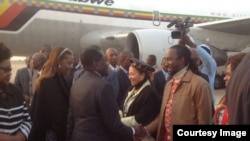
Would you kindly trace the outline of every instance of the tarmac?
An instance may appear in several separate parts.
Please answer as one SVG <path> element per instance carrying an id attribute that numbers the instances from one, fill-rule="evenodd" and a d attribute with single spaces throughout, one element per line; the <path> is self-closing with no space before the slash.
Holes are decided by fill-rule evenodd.
<path id="1" fill-rule="evenodd" d="M 12 82 L 13 84 L 15 76 L 17 69 L 24 67 L 25 67 L 25 62 L 22 60 L 14 60 L 16 61 L 11 61 L 12 69 L 12 74 L 10 82 Z M 220 100 L 221 98 L 225 93 L 225 89 L 217 89 L 216 91 L 215 89 L 215 93 L 216 103 L 215 101 L 216 105 Z"/>

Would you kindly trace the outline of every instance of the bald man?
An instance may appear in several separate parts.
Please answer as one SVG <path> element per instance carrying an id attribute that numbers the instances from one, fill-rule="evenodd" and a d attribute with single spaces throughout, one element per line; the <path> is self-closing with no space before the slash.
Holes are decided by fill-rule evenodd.
<path id="1" fill-rule="evenodd" d="M 110 47 L 112 48 L 108 48 L 106 51 L 106 57 L 109 64 L 109 67 L 113 70 L 117 71 L 119 67 L 118 67 L 117 63 L 118 65 L 118 50 L 114 48 Z"/>

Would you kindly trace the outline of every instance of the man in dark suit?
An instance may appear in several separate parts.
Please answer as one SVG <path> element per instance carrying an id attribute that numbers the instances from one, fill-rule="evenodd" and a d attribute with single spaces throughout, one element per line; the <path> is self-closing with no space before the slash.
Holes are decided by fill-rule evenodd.
<path id="1" fill-rule="evenodd" d="M 73 53 L 74 60 L 73 65 L 73 67 L 71 71 L 65 78 L 66 81 L 69 87 L 73 86 L 72 85 L 75 72 L 81 69 L 81 65 L 79 59 L 80 58 L 78 54 L 77 53 Z"/>
<path id="2" fill-rule="evenodd" d="M 31 78 L 30 82 L 31 80 L 30 87 L 30 102 L 29 104 L 31 105 L 34 95 L 35 83 L 38 77 L 40 76 L 41 72 L 43 66 L 47 60 L 47 56 L 42 53 L 38 52 L 37 52 L 33 54 L 31 60 L 30 65 L 31 63 Z"/>
<path id="3" fill-rule="evenodd" d="M 167 81 L 168 76 L 169 76 L 167 72 L 167 66 L 164 62 L 166 61 L 164 61 L 165 57 L 164 59 L 163 57 L 161 65 L 162 67 L 162 69 L 158 71 L 154 74 L 153 85 L 156 90 L 157 90 L 158 93 L 162 98 L 163 94 L 164 88 Z"/>
<path id="4" fill-rule="evenodd" d="M 31 56 L 27 56 L 25 60 L 26 66 L 27 67 L 22 68 L 17 70 L 16 75 L 14 80 L 14 84 L 18 87 L 19 87 L 22 92 L 26 102 L 28 104 L 30 100 L 30 87 L 31 77 L 31 73 L 30 64 Z"/>
<path id="5" fill-rule="evenodd" d="M 131 87 L 130 81 L 128 75 L 128 70 L 131 63 L 130 60 L 133 56 L 134 55 L 130 52 L 128 51 L 124 51 L 119 54 L 119 61 L 120 65 L 118 71 L 117 70 L 118 75 L 119 89 L 119 93 L 117 99 L 118 105 L 121 106 L 121 104 L 124 98 L 124 96 L 127 91 L 129 87 L 130 85 Z"/>
<path id="6" fill-rule="evenodd" d="M 117 63 L 117 56 L 118 52 L 117 49 L 113 48 L 108 48 L 106 51 L 106 58 L 109 65 L 108 66 L 108 75 L 103 77 L 103 79 L 111 83 L 111 85 L 112 85 L 115 92 L 115 94 L 116 98 L 117 98 L 119 91 L 119 86 L 118 82 L 117 69 L 118 68 Z"/>
<path id="7" fill-rule="evenodd" d="M 70 96 L 70 104 L 68 120 L 67 140 L 74 141 L 84 140 L 87 141 L 109 141 L 120 140 L 133 141 L 133 135 L 138 135 L 139 132 L 144 130 L 142 126 L 130 128 L 121 123 L 121 120 L 118 111 L 118 106 L 115 99 L 114 90 L 111 84 L 103 79 L 102 76 L 108 76 L 108 65 L 103 52 L 99 47 L 95 46 L 91 46 L 84 51 L 80 56 L 84 71 L 83 75 L 72 85 Z"/>

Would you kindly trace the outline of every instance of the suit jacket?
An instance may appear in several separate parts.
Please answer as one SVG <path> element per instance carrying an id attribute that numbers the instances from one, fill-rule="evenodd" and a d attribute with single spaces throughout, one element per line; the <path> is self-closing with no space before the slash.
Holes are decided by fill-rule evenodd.
<path id="1" fill-rule="evenodd" d="M 113 87 L 115 94 L 114 92 L 116 99 L 117 97 L 119 92 L 119 88 L 118 79 L 117 72 L 114 70 L 109 66 L 108 72 L 108 76 L 103 77 L 103 79 L 109 82 Z"/>
<path id="2" fill-rule="evenodd" d="M 16 73 L 15 79 L 14 80 L 14 84 L 21 90 L 23 95 L 28 95 L 29 97 L 30 93 L 30 73 L 27 67 L 19 69 L 18 69 Z"/>
<path id="3" fill-rule="evenodd" d="M 45 141 L 45 135 L 47 131 L 52 130 L 55 132 L 58 141 L 65 141 L 66 139 L 66 131 L 67 119 L 69 104 L 69 87 L 64 79 L 64 77 L 58 74 L 57 73 L 54 77 L 48 78 L 44 78 L 41 82 L 39 89 L 35 92 L 34 98 L 32 103 L 30 111 L 31 115 L 31 119 L 33 123 L 31 131 L 29 138 L 29 141 Z"/>
<path id="4" fill-rule="evenodd" d="M 80 78 L 80 76 L 84 73 L 84 69 L 82 68 L 81 68 L 75 72 L 73 77 L 72 84 L 75 83 L 78 78 Z"/>
<path id="5" fill-rule="evenodd" d="M 75 72 L 76 72 L 81 69 L 81 67 L 79 64 L 78 66 L 74 66 L 70 72 L 66 77 L 65 75 L 65 79 L 69 86 L 71 87 L 74 79 L 74 76 Z"/>
<path id="6" fill-rule="evenodd" d="M 102 79 L 101 75 L 96 72 L 93 72 L 85 70 L 82 76 L 72 85 L 70 97 L 70 109 L 68 118 L 68 122 L 67 139 L 71 141 L 78 141 L 82 140 L 87 141 L 114 141 L 114 136 L 117 135 L 118 139 L 124 139 L 128 141 L 131 141 L 133 137 L 132 129 L 122 124 L 118 111 L 118 106 L 115 97 L 113 88 L 111 84 L 103 79 Z"/>
<path id="7" fill-rule="evenodd" d="M 187 125 L 190 124 L 194 125 L 199 124 L 208 124 L 211 122 L 212 116 L 212 106 L 211 91 L 208 83 L 204 79 L 199 76 L 194 74 L 191 70 L 188 70 L 188 71 L 185 75 L 181 81 L 179 86 L 175 92 L 172 107 L 172 113 L 171 117 L 173 126 L 175 124 L 183 124 Z M 165 111 L 167 103 L 170 97 L 171 85 L 172 85 L 171 81 L 166 84 L 164 91 L 164 94 L 161 107 L 158 127 L 157 132 L 157 141 L 162 141 L 163 139 L 164 134 L 165 130 Z M 170 133 L 172 133 L 172 130 L 170 129 Z"/>
<path id="8" fill-rule="evenodd" d="M 121 106 L 123 99 L 124 101 L 125 95 L 125 94 L 128 90 L 128 89 L 131 85 L 131 84 L 128 76 L 120 67 L 117 72 L 118 74 L 119 90 L 118 99 L 117 97 L 118 105 Z"/>
<path id="9" fill-rule="evenodd" d="M 198 75 L 204 79 L 209 83 L 209 77 L 205 74 L 199 71 L 197 74 Z"/>
<path id="10" fill-rule="evenodd" d="M 32 103 L 34 96 L 35 85 L 36 81 L 39 76 L 38 70 L 33 69 L 32 72 L 31 82 L 30 87 L 30 105 Z"/>
<path id="11" fill-rule="evenodd" d="M 163 70 L 158 70 L 160 71 L 157 71 L 154 75 L 153 85 L 154 87 L 157 91 L 160 96 L 163 96 L 164 86 L 165 88 L 166 81 L 165 77 L 162 71 Z"/>

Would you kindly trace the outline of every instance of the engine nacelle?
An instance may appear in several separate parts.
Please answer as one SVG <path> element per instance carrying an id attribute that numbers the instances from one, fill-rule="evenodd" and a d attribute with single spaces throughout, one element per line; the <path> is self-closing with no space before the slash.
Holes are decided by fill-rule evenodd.
<path id="1" fill-rule="evenodd" d="M 174 39 L 172 39 L 171 35 L 171 31 L 162 29 L 144 29 L 140 30 L 136 30 L 129 33 L 127 37 L 126 43 L 125 50 L 128 50 L 134 53 L 134 57 L 144 61 L 146 61 L 147 56 L 151 54 L 152 54 L 156 55 L 157 59 L 157 66 L 161 68 L 161 61 L 169 47 L 170 47 L 178 42 L 178 40 Z"/>
<path id="2" fill-rule="evenodd" d="M 145 61 L 148 55 L 152 54 L 156 55 L 157 59 L 157 66 L 161 68 L 161 63 L 162 59 L 165 55 L 165 54 L 169 47 L 178 43 L 178 39 L 173 39 L 171 36 L 171 32 L 170 30 L 158 29 L 143 29 L 139 30 L 136 30 L 129 33 L 127 37 L 125 48 L 125 50 L 128 50 L 134 53 L 135 58 Z M 217 67 L 225 64 L 227 60 L 227 53 L 211 45 L 208 45 L 211 49 L 213 56 L 217 63 Z"/>

